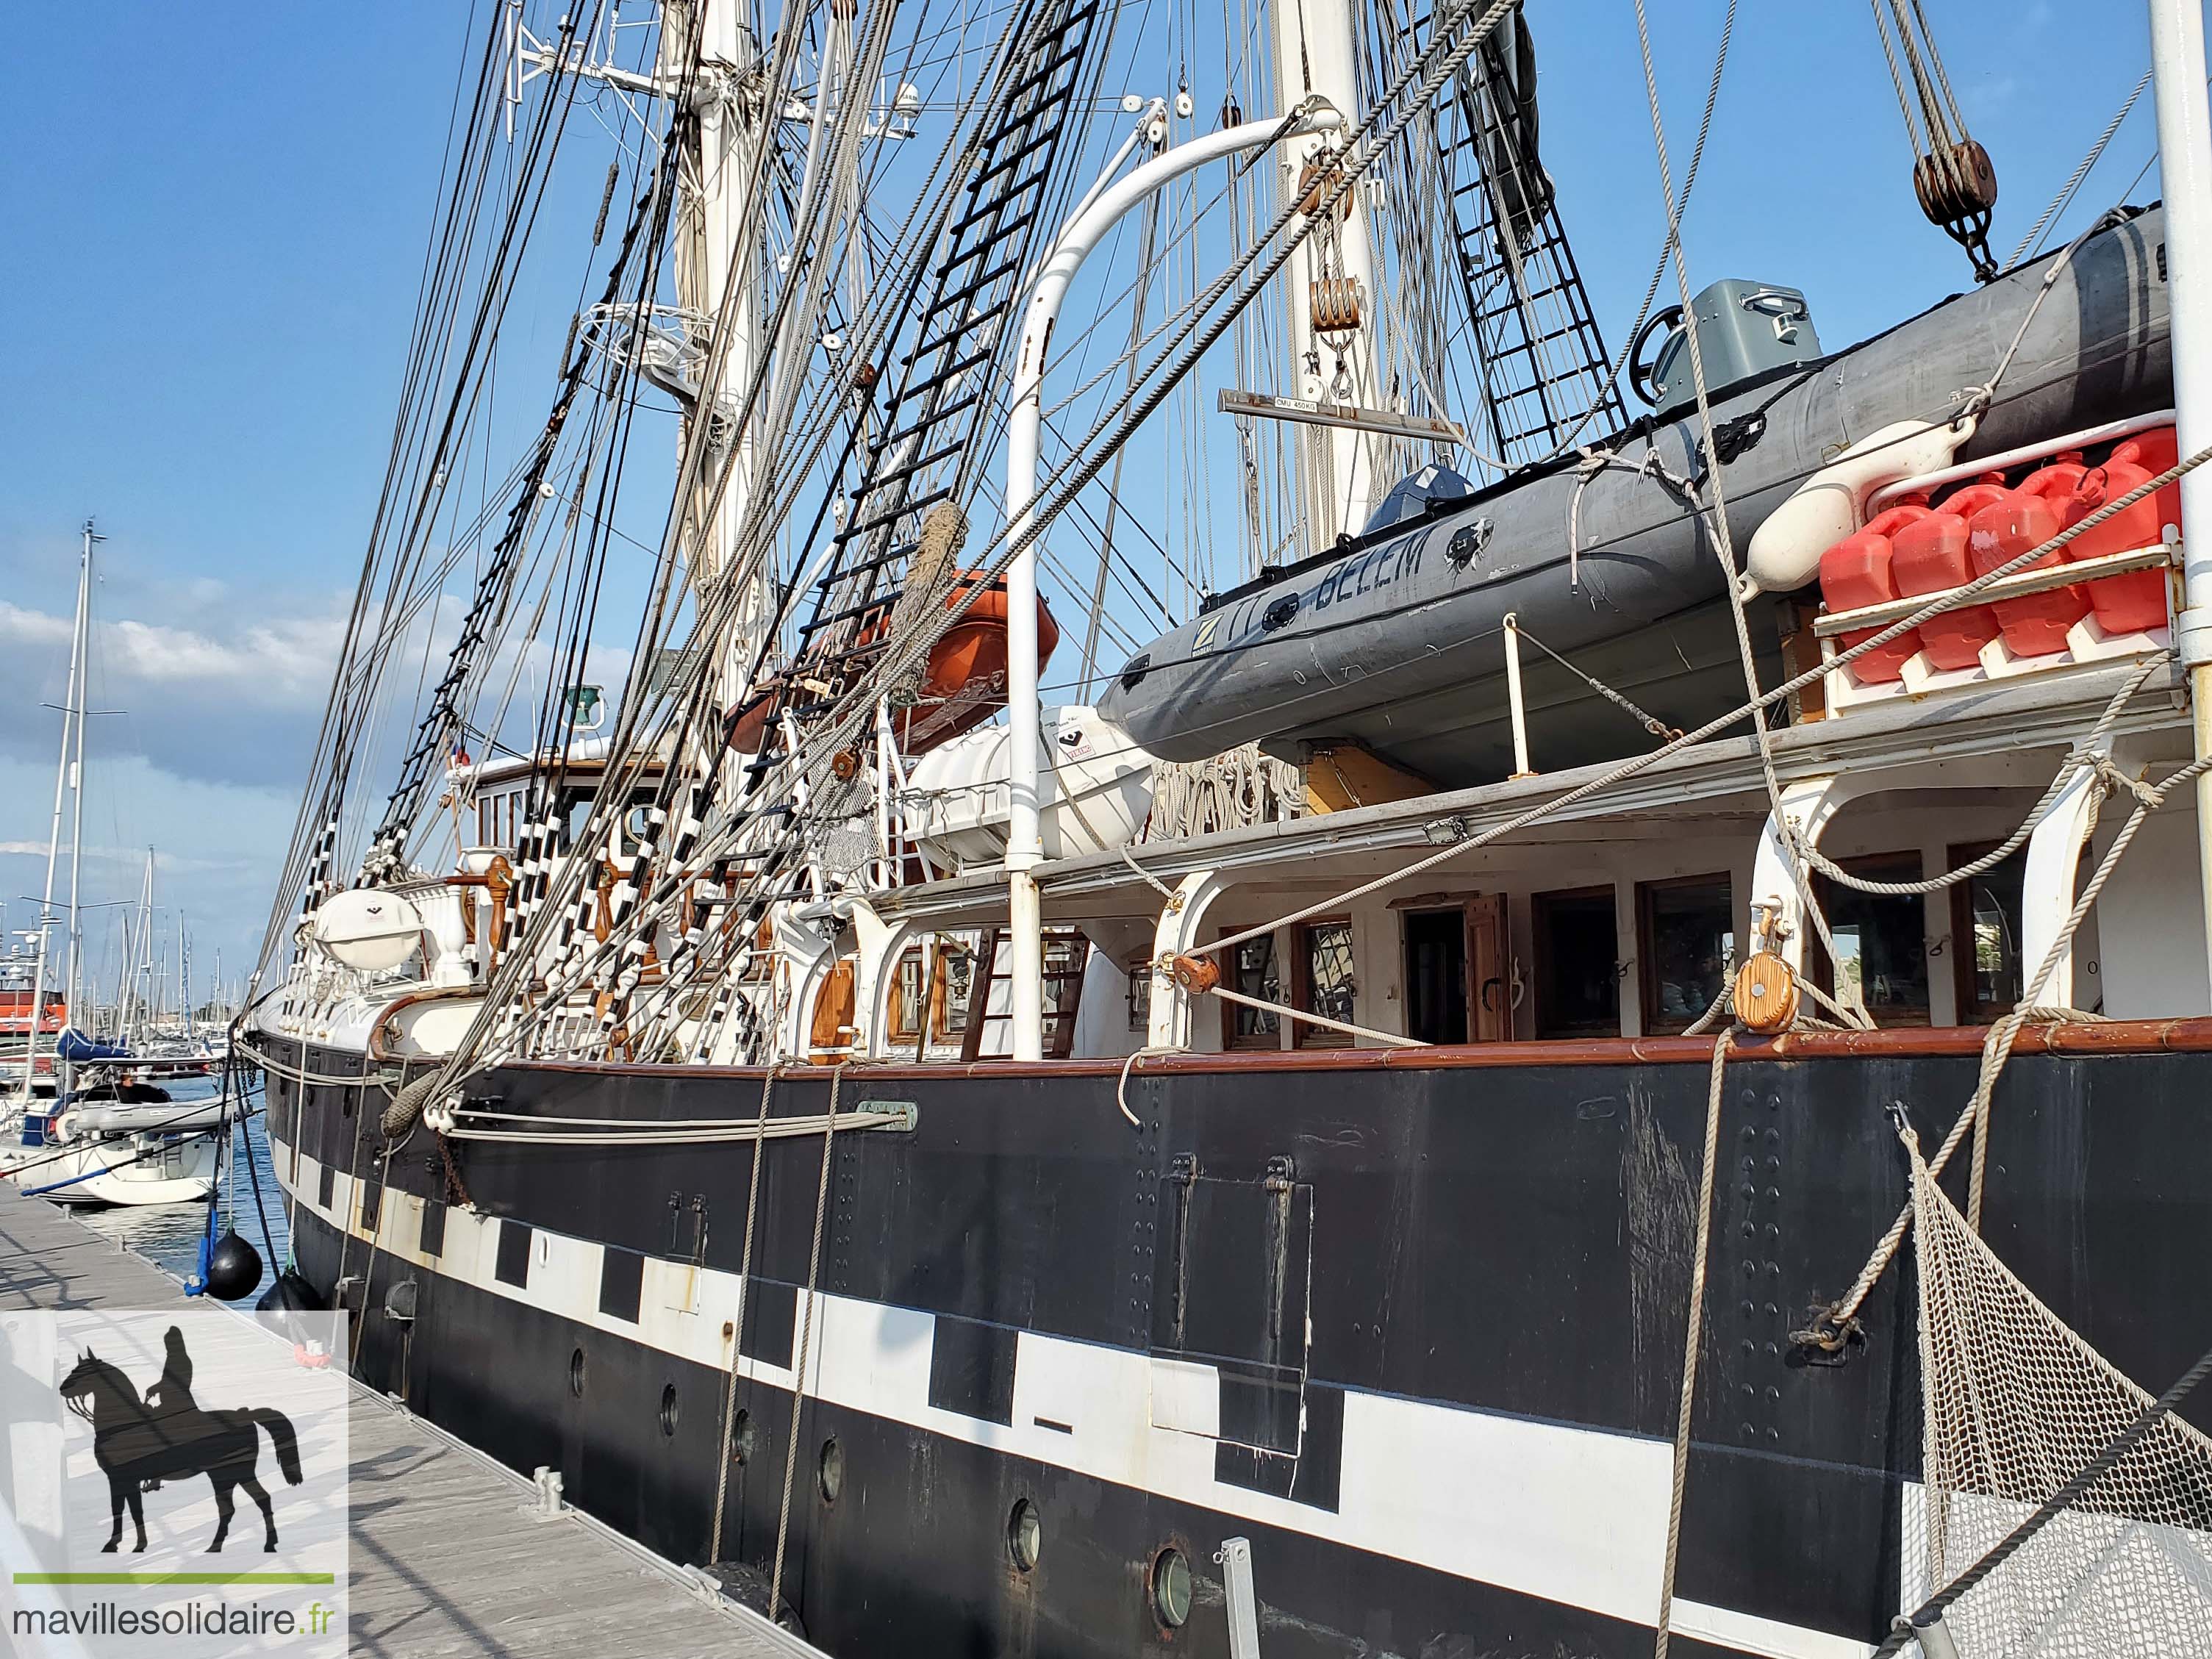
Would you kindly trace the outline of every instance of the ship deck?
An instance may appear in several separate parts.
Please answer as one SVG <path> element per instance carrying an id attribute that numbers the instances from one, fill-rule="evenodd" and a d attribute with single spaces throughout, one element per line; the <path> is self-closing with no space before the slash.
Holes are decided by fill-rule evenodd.
<path id="1" fill-rule="evenodd" d="M 478 1656 L 524 1659 L 563 1656 L 718 1656 L 720 1659 L 818 1659 L 818 1650 L 751 1613 L 707 1592 L 680 1568 L 570 1509 L 561 1521 L 540 1523 L 526 1512 L 536 1498 L 532 1485 L 385 1397 L 354 1382 L 349 1429 L 351 1465 L 350 1651 L 362 1655 Z M 184 1301 L 179 1284 L 143 1258 L 119 1249 L 58 1208 L 0 1185 L 0 1311 L 156 1307 Z"/>
<path id="2" fill-rule="evenodd" d="M 1048 917 L 1158 917 L 1161 898 L 1147 878 L 1169 885 L 1195 872 L 1242 870 L 1293 882 L 1359 878 L 1401 866 L 1408 854 L 1491 829 L 1604 775 L 1621 763 L 1612 762 L 1130 848 L 1048 861 L 1036 870 Z M 2070 669 L 1861 706 L 1843 715 L 1778 727 L 1770 736 L 1782 783 L 1826 774 L 1893 771 L 1898 788 L 2040 790 L 2137 665 L 2125 662 Z M 1656 759 L 1641 771 L 1543 817 L 1504 844 L 1672 838 L 1728 823 L 1755 826 L 1769 811 L 1755 736 L 1746 728 Z M 996 865 L 871 896 L 884 921 L 927 921 L 945 927 L 1004 918 L 1006 874 Z M 2171 667 L 2142 686 L 2112 728 L 2114 736 L 2186 761 L 2190 740 L 2176 673 Z"/>

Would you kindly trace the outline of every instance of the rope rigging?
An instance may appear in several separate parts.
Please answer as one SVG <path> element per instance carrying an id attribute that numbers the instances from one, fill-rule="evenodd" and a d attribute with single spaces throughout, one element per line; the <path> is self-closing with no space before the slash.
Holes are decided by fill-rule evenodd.
<path id="1" fill-rule="evenodd" d="M 1956 240 L 1968 256 L 1978 282 L 1990 283 L 2002 271 L 1988 245 L 1991 213 L 1997 198 L 1997 179 L 1987 152 L 1968 132 L 1919 0 L 1869 0 L 1914 157 L 1913 180 L 1916 197 L 1925 216 Z"/>

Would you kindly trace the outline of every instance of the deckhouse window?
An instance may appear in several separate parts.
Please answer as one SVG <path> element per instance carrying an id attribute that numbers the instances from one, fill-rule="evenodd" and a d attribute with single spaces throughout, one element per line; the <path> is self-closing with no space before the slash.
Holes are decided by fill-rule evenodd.
<path id="1" fill-rule="evenodd" d="M 1613 889 L 1608 886 L 1535 894 L 1532 898 L 1536 969 L 1536 1034 L 1540 1038 L 1616 1036 L 1620 1030 L 1619 949 Z"/>
<path id="2" fill-rule="evenodd" d="M 1282 1000 L 1273 934 L 1264 933 L 1231 948 L 1222 965 L 1230 988 L 1243 995 L 1275 1002 Z M 1224 1047 L 1231 1049 L 1272 1049 L 1280 1048 L 1279 1016 L 1273 1012 L 1223 1001 Z"/>
<path id="3" fill-rule="evenodd" d="M 2014 1009 L 2022 994 L 2021 921 L 2026 852 L 2022 848 L 1990 869 L 1950 888 L 1951 941 L 1959 1021 L 1969 1024 L 1989 1024 Z M 1995 843 L 1948 848 L 1950 868 L 1958 869 L 1993 850 Z"/>
<path id="4" fill-rule="evenodd" d="M 931 967 L 931 1026 L 933 1041 L 944 1041 L 964 1035 L 968 1028 L 975 975 L 975 956 L 967 945 L 959 939 L 940 939 Z"/>
<path id="5" fill-rule="evenodd" d="M 889 998 L 888 1034 L 892 1042 L 914 1042 L 920 1035 L 925 1003 L 923 954 L 919 945 L 908 950 L 897 962 Z"/>
<path id="6" fill-rule="evenodd" d="M 1840 1000 L 1861 1001 L 1879 1026 L 1927 1026 L 1930 1020 L 1924 902 L 1920 896 L 1868 894 L 1817 876 L 1814 887 L 1835 940 L 1837 962 L 1827 962 L 1816 937 L 1809 951 L 1818 963 L 1818 983 Z M 1923 872 L 1917 852 L 1903 852 L 1837 860 L 1848 873 L 1872 880 L 1893 883 L 1917 882 Z"/>
<path id="7" fill-rule="evenodd" d="M 1736 956 L 1735 924 L 1730 880 L 1725 873 L 1640 884 L 1638 889 L 1639 980 L 1644 1030 L 1649 1034 L 1678 1035 L 1699 1018 L 1719 994 Z"/>
<path id="8" fill-rule="evenodd" d="M 1353 1020 L 1356 994 L 1354 976 L 1352 927 L 1348 918 L 1338 918 L 1303 923 L 1297 929 L 1297 951 L 1294 962 L 1297 976 L 1296 1006 L 1310 1012 L 1346 1023 Z M 1293 1024 L 1296 1045 L 1305 1048 L 1351 1046 L 1350 1034 L 1300 1022 Z"/>

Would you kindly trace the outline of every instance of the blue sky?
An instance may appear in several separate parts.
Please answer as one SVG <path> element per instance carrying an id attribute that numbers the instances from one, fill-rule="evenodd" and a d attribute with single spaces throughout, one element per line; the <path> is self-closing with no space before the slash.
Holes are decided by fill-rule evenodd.
<path id="1" fill-rule="evenodd" d="M 35 705 L 60 697 L 77 525 L 95 514 L 105 534 L 96 704 L 129 712 L 94 722 L 88 878 L 98 898 L 136 891 L 136 869 L 110 854 L 158 844 L 163 900 L 192 916 L 201 963 L 251 957 L 380 483 L 457 67 L 474 31 L 461 0 L 343 8 L 118 3 L 27 9 L 11 18 L 8 96 L 0 101 L 0 251 L 9 301 L 0 416 L 0 688 L 16 713 L 0 726 L 0 896 L 19 928 L 41 872 L 57 718 Z M 1912 208 L 1902 125 L 1864 7 L 1746 2 L 1705 172 L 1685 232 L 1694 281 L 1740 275 L 1803 288 L 1830 348 L 1875 331 L 1966 284 L 1964 258 Z M 1950 0 L 1928 8 L 1970 123 L 1995 157 L 2003 188 L 1994 242 L 2008 252 L 2145 68 L 2143 12 L 2132 0 L 2093 9 Z M 1650 273 L 1662 219 L 1629 0 L 1534 0 L 1547 163 L 1608 343 L 1617 344 Z M 1722 11 L 1711 0 L 1668 0 L 1652 9 L 1675 170 L 1686 164 Z M 550 367 L 575 301 L 572 270 L 522 292 L 501 350 Z M 2114 200 L 2152 152 L 2147 93 L 2065 227 Z M 594 212 L 609 150 L 583 132 L 549 235 Z M 1193 67 L 1199 106 L 1219 96 Z M 2154 167 L 2131 199 L 2156 196 Z"/>

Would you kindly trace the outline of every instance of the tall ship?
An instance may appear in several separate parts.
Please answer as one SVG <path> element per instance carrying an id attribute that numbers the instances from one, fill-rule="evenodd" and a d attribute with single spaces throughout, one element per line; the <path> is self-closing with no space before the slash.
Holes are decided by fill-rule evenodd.
<path id="1" fill-rule="evenodd" d="M 2212 156 L 2199 8 L 2150 0 L 2152 71 L 2014 252 L 1993 252 L 1997 183 L 1918 4 L 1873 8 L 1914 163 L 1885 235 L 1954 238 L 1962 289 L 1851 345 L 1819 328 L 1820 273 L 1713 269 L 1680 229 L 1730 76 L 1730 3 L 1695 127 L 1662 122 L 1650 31 L 1687 26 L 1633 9 L 1649 106 L 1607 111 L 1622 156 L 1656 176 L 1662 224 L 1639 313 L 1600 327 L 1540 145 L 1538 59 L 1574 49 L 1573 13 L 1520 0 L 1283 0 L 1214 15 L 1062 0 L 500 5 L 465 50 L 392 446 L 313 769 L 233 1051 L 260 1069 L 296 1260 L 282 1294 L 347 1310 L 357 1375 L 835 1654 L 1768 1656 L 2212 1652 L 2212 1306 L 2200 1265 L 2211 1218 L 2211 565 L 2183 533 L 2212 513 Z M 2097 163 L 2138 99 L 2154 107 L 2166 202 L 2129 203 Z M 577 300 L 557 356 L 515 318 L 546 283 Z"/>

